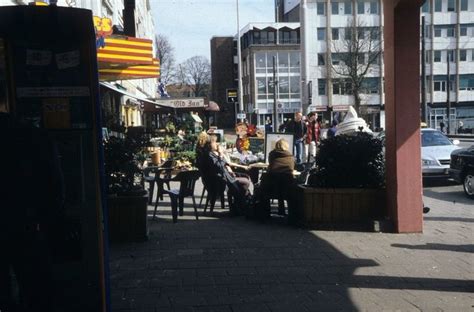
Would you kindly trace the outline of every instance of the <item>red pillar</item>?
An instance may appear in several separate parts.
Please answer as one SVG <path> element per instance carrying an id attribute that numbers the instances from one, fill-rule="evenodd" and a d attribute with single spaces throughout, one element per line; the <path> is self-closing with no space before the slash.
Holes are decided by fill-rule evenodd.
<path id="1" fill-rule="evenodd" d="M 386 144 L 387 203 L 389 214 L 394 223 L 395 231 L 399 233 L 416 232 L 422 232 L 422 193 L 420 127 L 420 63 L 419 59 L 420 47 L 420 6 L 423 0 L 386 0 L 384 4 L 384 51 L 385 75 Z"/>

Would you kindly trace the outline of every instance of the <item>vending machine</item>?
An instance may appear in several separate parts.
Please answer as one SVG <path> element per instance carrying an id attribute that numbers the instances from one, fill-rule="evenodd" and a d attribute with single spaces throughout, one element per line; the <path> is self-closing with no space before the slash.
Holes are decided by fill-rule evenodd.
<path id="1" fill-rule="evenodd" d="M 109 311 L 108 294 L 108 284 L 106 224 L 104 220 L 102 138 L 100 122 L 99 89 L 96 53 L 96 38 L 94 30 L 92 12 L 88 10 L 50 6 L 16 6 L 0 8 L 0 111 L 7 112 L 23 122 L 46 131 L 57 146 L 65 191 L 64 210 L 64 237 L 60 237 L 52 244 L 64 244 L 52 257 L 52 278 L 54 282 L 53 311 Z M 25 183 L 25 196 L 29 196 L 27 188 L 36 186 Z M 31 150 L 33 157 L 36 150 Z"/>

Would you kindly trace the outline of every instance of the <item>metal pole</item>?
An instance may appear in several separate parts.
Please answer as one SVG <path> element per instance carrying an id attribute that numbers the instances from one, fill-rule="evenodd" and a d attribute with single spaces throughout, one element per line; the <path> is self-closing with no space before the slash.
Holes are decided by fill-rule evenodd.
<path id="1" fill-rule="evenodd" d="M 273 89 L 274 87 L 273 94 L 273 98 L 274 96 L 273 103 L 273 123 L 272 121 L 273 127 L 273 132 L 277 132 L 278 130 L 278 121 L 277 102 L 277 90 L 278 82 L 276 76 L 276 56 L 273 56 Z"/>
<path id="2" fill-rule="evenodd" d="M 447 113 L 448 120 L 447 129 L 447 134 L 450 134 L 450 120 L 451 122 L 450 113 L 451 108 L 450 95 L 450 56 L 451 50 L 447 50 L 447 87 L 446 85 L 447 93 L 447 108 L 448 112 Z"/>
<path id="3" fill-rule="evenodd" d="M 422 16 L 422 27 L 421 31 L 422 35 L 422 42 L 421 63 L 422 61 L 421 68 L 422 72 L 421 87 L 421 92 L 422 108 L 421 106 L 422 112 L 422 121 L 426 123 L 427 123 L 428 117 L 427 119 L 427 115 L 426 90 L 426 59 L 425 38 L 425 16 Z"/>
<path id="4" fill-rule="evenodd" d="M 242 79 L 241 58 L 241 53 L 240 32 L 239 11 L 239 0 L 236 0 L 237 14 L 237 45 L 238 67 L 238 97 L 239 109 L 242 114 L 244 111 L 244 107 L 242 89 L 243 89 L 242 84 Z"/>

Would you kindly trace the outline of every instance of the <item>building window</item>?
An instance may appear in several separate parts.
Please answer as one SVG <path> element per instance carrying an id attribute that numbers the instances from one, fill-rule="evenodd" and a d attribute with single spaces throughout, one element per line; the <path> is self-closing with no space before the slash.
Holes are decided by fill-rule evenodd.
<path id="1" fill-rule="evenodd" d="M 380 40 L 380 30 L 376 27 L 372 27 L 368 29 L 369 34 L 369 38 L 371 38 L 373 40 Z"/>
<path id="2" fill-rule="evenodd" d="M 365 53 L 359 53 L 358 56 L 358 63 L 361 64 L 365 64 Z"/>
<path id="3" fill-rule="evenodd" d="M 435 12 L 441 12 L 442 10 L 442 0 L 435 0 Z"/>
<path id="4" fill-rule="evenodd" d="M 339 40 L 339 28 L 332 28 L 332 40 Z"/>
<path id="5" fill-rule="evenodd" d="M 465 75 L 459 75 L 459 90 L 474 90 L 474 75 L 472 74 L 469 74 Z"/>
<path id="6" fill-rule="evenodd" d="M 332 65 L 339 65 L 343 59 L 343 54 L 341 53 L 332 53 L 331 55 L 331 59 Z"/>
<path id="7" fill-rule="evenodd" d="M 365 2 L 360 0 L 357 3 L 357 13 L 360 14 L 365 14 Z"/>
<path id="8" fill-rule="evenodd" d="M 318 95 L 327 95 L 326 90 L 326 79 L 318 79 Z"/>
<path id="9" fill-rule="evenodd" d="M 291 76 L 290 79 L 290 93 L 293 94 L 297 94 L 299 95 L 300 92 L 300 77 L 298 76 Z M 300 97 L 298 95 L 298 98 Z"/>
<path id="10" fill-rule="evenodd" d="M 445 92 L 446 90 L 446 81 L 434 81 L 433 83 L 434 91 Z"/>
<path id="11" fill-rule="evenodd" d="M 332 15 L 338 15 L 339 13 L 339 2 L 332 2 L 331 5 L 331 11 Z"/>
<path id="12" fill-rule="evenodd" d="M 379 92 L 379 78 L 364 78 L 362 81 L 361 85 L 361 89 L 363 93 L 368 94 L 378 94 Z"/>
<path id="13" fill-rule="evenodd" d="M 352 2 L 348 1 L 346 2 L 344 2 L 344 14 L 347 15 L 352 15 Z"/>
<path id="14" fill-rule="evenodd" d="M 352 94 L 352 90 L 351 83 L 343 80 L 344 79 L 334 79 L 332 85 L 333 83 L 333 94 L 336 95 L 350 95 Z"/>
<path id="15" fill-rule="evenodd" d="M 278 52 L 278 62 L 279 72 L 285 71 L 283 72 L 288 72 L 289 62 L 288 52 Z"/>
<path id="16" fill-rule="evenodd" d="M 467 27 L 465 26 L 460 26 L 460 36 L 467 36 Z"/>
<path id="17" fill-rule="evenodd" d="M 441 51 L 439 50 L 435 50 L 434 53 L 434 62 L 441 62 Z"/>
<path id="18" fill-rule="evenodd" d="M 450 27 L 448 28 L 447 29 L 447 37 L 454 37 L 455 33 L 455 31 L 454 27 Z"/>
<path id="19" fill-rule="evenodd" d="M 461 0 L 460 9 L 462 11 L 468 11 L 468 0 Z"/>
<path id="20" fill-rule="evenodd" d="M 459 55 L 460 61 L 466 61 L 467 59 L 467 50 L 463 49 L 459 50 Z"/>
<path id="21" fill-rule="evenodd" d="M 298 72 L 299 74 L 300 66 L 300 52 L 291 52 L 289 53 L 290 63 L 290 67 L 294 69 L 292 70 L 289 71 L 291 72 Z"/>
<path id="22" fill-rule="evenodd" d="M 325 54 L 323 53 L 319 53 L 318 56 L 318 65 L 320 66 L 325 65 Z"/>
<path id="23" fill-rule="evenodd" d="M 441 28 L 435 28 L 434 31 L 434 36 L 436 37 L 440 37 L 442 36 L 442 32 Z"/>
<path id="24" fill-rule="evenodd" d="M 344 31 L 345 32 L 344 37 L 345 40 L 351 40 L 352 36 L 352 29 L 348 27 L 349 28 L 345 28 Z"/>
<path id="25" fill-rule="evenodd" d="M 317 39 L 321 41 L 321 40 L 325 40 L 326 38 L 326 29 L 324 28 L 318 28 L 317 31 Z"/>
<path id="26" fill-rule="evenodd" d="M 378 3 L 374 1 L 370 2 L 370 14 L 378 14 Z"/>
<path id="27" fill-rule="evenodd" d="M 447 8 L 448 12 L 455 12 L 455 0 L 448 0 L 448 6 Z"/>
<path id="28" fill-rule="evenodd" d="M 425 13 L 429 13 L 430 9 L 430 1 L 425 1 L 422 7 L 422 12 Z"/>
<path id="29" fill-rule="evenodd" d="M 326 15 L 325 10 L 326 12 L 326 3 L 322 2 L 318 2 L 317 5 L 317 14 L 320 15 Z"/>

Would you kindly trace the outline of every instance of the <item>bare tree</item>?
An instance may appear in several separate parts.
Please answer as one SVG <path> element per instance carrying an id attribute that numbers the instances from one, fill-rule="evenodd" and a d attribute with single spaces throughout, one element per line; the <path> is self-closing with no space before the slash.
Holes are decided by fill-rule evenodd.
<path id="1" fill-rule="evenodd" d="M 155 37 L 157 48 L 157 52 L 156 56 L 160 61 L 160 74 L 161 80 L 165 85 L 168 84 L 174 80 L 176 76 L 175 59 L 175 53 L 174 48 L 171 44 L 167 36 L 159 34 Z"/>
<path id="2" fill-rule="evenodd" d="M 345 94 L 353 94 L 355 102 L 354 109 L 360 114 L 361 95 L 369 93 L 374 89 L 367 82 L 368 75 L 372 73 L 380 73 L 380 60 L 382 44 L 381 31 L 379 27 L 366 27 L 364 23 L 359 19 L 354 19 L 349 21 L 348 25 L 345 29 L 344 38 L 337 40 L 332 40 L 331 66 L 333 74 L 333 86 L 344 90 Z"/>
<path id="3" fill-rule="evenodd" d="M 208 95 L 211 78 L 211 73 L 210 62 L 206 57 L 202 56 L 193 56 L 178 66 L 178 81 L 188 86 L 194 92 L 195 96 L 206 96 Z"/>

